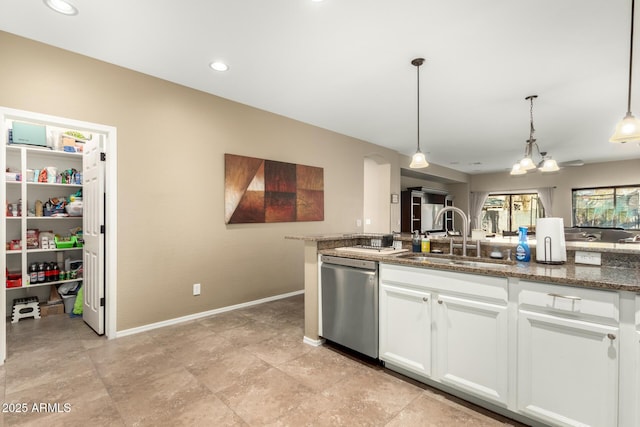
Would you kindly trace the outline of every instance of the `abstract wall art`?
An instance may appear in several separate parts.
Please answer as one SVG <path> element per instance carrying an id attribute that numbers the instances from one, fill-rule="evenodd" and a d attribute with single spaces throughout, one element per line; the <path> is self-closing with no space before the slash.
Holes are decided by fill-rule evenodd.
<path id="1" fill-rule="evenodd" d="M 225 220 L 226 224 L 313 221 L 324 221 L 324 199 L 323 168 L 295 164 L 229 154 L 225 154 Z"/>

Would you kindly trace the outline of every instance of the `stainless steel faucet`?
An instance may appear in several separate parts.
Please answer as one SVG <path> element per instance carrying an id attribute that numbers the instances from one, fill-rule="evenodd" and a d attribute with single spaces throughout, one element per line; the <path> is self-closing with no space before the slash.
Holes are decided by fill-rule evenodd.
<path id="1" fill-rule="evenodd" d="M 442 217 L 445 212 L 452 211 L 457 213 L 461 216 L 463 225 L 462 226 L 463 230 L 462 232 L 463 236 L 462 251 L 462 255 L 466 257 L 467 251 L 467 240 L 469 228 L 469 221 L 467 215 L 461 209 L 454 206 L 447 206 L 440 210 L 437 214 L 434 222 L 437 224 L 441 222 Z"/>

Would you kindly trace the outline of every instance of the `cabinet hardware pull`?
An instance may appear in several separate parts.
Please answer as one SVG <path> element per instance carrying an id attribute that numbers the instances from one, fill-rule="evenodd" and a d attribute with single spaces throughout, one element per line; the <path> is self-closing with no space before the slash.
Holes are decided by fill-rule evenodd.
<path id="1" fill-rule="evenodd" d="M 578 301 L 581 300 L 581 297 L 567 295 L 563 295 L 555 293 L 548 293 L 548 296 L 567 299 L 572 300 Z"/>
<path id="2" fill-rule="evenodd" d="M 443 304 L 443 301 L 442 300 L 438 300 L 438 304 Z"/>
<path id="3" fill-rule="evenodd" d="M 422 299 L 425 303 L 426 301 L 427 303 L 428 299 L 427 297 L 423 297 Z"/>
<path id="4" fill-rule="evenodd" d="M 611 333 L 607 334 L 607 336 L 610 340 L 614 340 L 616 339 L 616 335 Z"/>

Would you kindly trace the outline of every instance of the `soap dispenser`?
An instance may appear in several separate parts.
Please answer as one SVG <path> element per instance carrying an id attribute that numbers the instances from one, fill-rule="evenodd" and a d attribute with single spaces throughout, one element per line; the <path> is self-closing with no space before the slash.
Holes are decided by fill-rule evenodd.
<path id="1" fill-rule="evenodd" d="M 519 227 L 519 241 L 516 247 L 516 254 L 515 256 L 517 261 L 525 262 L 529 262 L 531 257 L 530 248 L 527 241 L 527 227 Z"/>
<path id="2" fill-rule="evenodd" d="M 429 253 L 430 251 L 430 241 L 428 236 L 426 232 L 425 234 L 421 241 L 421 252 L 424 253 Z"/>
<path id="3" fill-rule="evenodd" d="M 421 252 L 421 239 L 420 234 L 418 230 L 414 230 L 414 235 L 412 239 L 412 252 Z"/>

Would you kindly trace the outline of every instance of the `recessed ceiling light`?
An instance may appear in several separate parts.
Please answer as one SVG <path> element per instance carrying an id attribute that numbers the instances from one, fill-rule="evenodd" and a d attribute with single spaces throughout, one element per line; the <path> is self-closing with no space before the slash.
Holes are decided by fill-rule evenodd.
<path id="1" fill-rule="evenodd" d="M 215 61 L 211 63 L 210 66 L 213 70 L 220 71 L 226 71 L 229 69 L 228 65 L 222 62 L 218 61 Z"/>
<path id="2" fill-rule="evenodd" d="M 77 8 L 70 3 L 64 0 L 44 0 L 45 5 L 57 12 L 62 14 L 69 15 L 74 15 L 78 14 Z"/>

